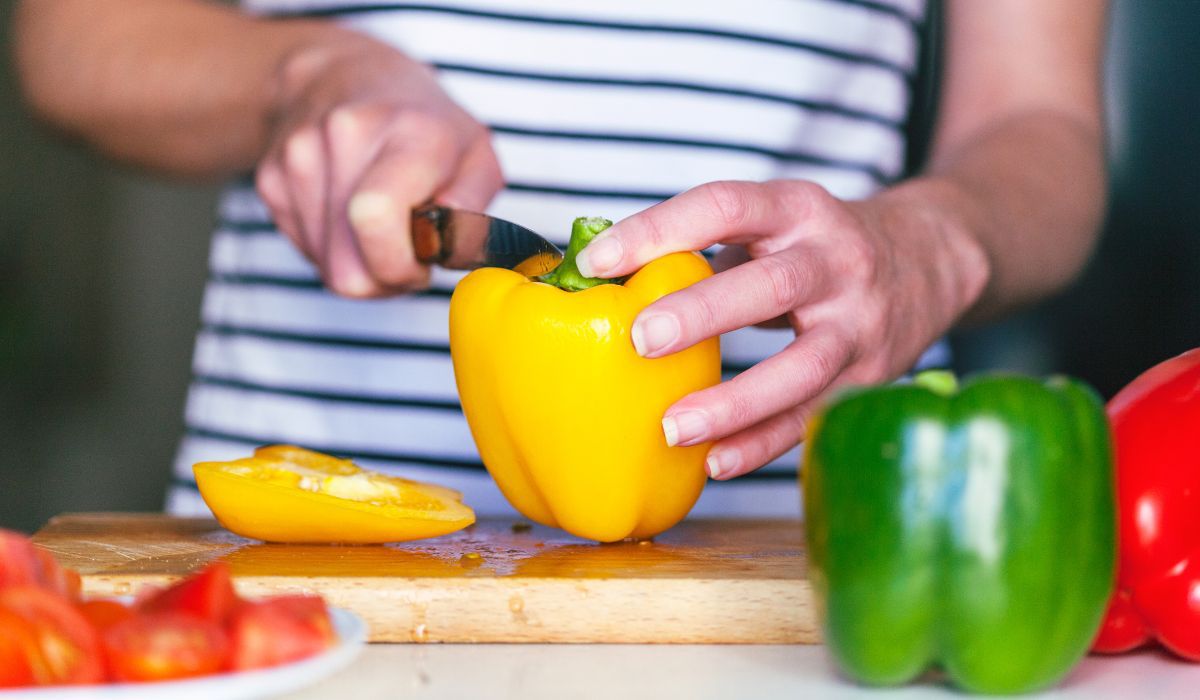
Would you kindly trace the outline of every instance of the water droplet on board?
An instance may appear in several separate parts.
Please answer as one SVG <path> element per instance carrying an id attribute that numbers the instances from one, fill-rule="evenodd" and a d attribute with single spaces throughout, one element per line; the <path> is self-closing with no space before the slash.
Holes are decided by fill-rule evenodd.
<path id="1" fill-rule="evenodd" d="M 467 568 L 472 568 L 480 566 L 484 560 L 480 554 L 476 552 L 469 552 L 462 555 L 459 560 L 460 565 Z"/>
<path id="2" fill-rule="evenodd" d="M 417 643 L 422 643 L 427 641 L 428 635 L 426 622 L 427 608 L 425 604 L 421 603 L 414 603 L 412 606 L 412 617 L 413 627 L 410 633 L 410 640 Z"/>
<path id="3" fill-rule="evenodd" d="M 518 595 L 513 595 L 509 600 L 509 607 L 513 622 L 522 625 L 529 625 L 530 622 L 524 610 L 524 600 Z"/>

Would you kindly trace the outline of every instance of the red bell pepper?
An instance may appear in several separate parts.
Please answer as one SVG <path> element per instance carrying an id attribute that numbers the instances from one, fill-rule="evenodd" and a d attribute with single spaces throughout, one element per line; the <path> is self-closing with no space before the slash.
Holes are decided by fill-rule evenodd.
<path id="1" fill-rule="evenodd" d="M 1119 536 L 1118 586 L 1092 650 L 1109 654 L 1133 649 L 1156 639 L 1176 654 L 1200 662 L 1200 347 L 1151 368 L 1119 392 L 1108 405 L 1116 447 Z"/>

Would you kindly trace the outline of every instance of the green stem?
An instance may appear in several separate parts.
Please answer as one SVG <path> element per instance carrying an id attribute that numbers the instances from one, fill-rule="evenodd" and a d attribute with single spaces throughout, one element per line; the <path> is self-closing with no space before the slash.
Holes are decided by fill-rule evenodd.
<path id="1" fill-rule="evenodd" d="M 553 285 L 566 291 L 579 291 L 603 284 L 620 284 L 624 279 L 608 279 L 583 277 L 576 264 L 576 258 L 579 252 L 601 232 L 612 226 L 612 221 L 599 217 L 581 217 L 574 220 L 569 242 L 562 261 L 554 270 L 537 278 L 541 282 Z"/>

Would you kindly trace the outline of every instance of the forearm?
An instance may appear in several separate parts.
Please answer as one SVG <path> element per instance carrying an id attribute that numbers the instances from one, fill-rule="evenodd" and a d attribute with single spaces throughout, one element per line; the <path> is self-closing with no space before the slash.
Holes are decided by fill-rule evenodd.
<path id="1" fill-rule="evenodd" d="M 948 249 L 943 264 L 948 296 L 955 306 L 950 313 L 968 321 L 982 319 L 1034 301 L 1062 288 L 1078 274 L 1095 244 L 1104 209 L 1106 183 L 1101 129 L 1095 123 L 1053 110 L 1032 110 L 1015 114 L 935 155 L 926 172 L 879 195 L 880 202 L 908 213 L 896 218 L 907 224 L 933 227 Z"/>
<path id="2" fill-rule="evenodd" d="M 110 156 L 128 163 L 178 175 L 210 177 L 252 167 L 265 149 L 282 66 L 287 58 L 310 47 L 365 39 L 323 21 L 261 20 L 215 4 L 194 0 L 27 0 L 18 7 L 15 24 L 17 65 L 26 97 L 33 110 L 51 125 Z"/>

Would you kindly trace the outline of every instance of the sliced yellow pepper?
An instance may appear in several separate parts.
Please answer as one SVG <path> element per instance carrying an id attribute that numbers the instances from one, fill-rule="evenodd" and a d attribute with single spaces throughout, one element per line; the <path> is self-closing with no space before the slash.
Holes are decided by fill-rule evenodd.
<path id="1" fill-rule="evenodd" d="M 447 534 L 464 528 L 476 521 L 473 511 L 462 503 L 462 495 L 452 489 L 360 469 L 353 462 L 287 444 L 257 448 L 252 457 L 226 462 L 202 462 L 193 466 L 199 492 L 222 526 L 236 534 L 269 542 L 366 544 L 415 540 Z"/>
<path id="2" fill-rule="evenodd" d="M 574 255 L 611 222 L 600 219 L 577 219 L 562 266 L 539 281 L 510 270 L 483 267 L 458 283 L 450 305 L 451 352 L 462 406 L 483 461 L 509 502 L 530 520 L 600 542 L 654 536 L 680 521 L 694 505 L 706 481 L 704 462 L 709 445 L 667 447 L 661 424 L 666 409 L 685 395 L 720 382 L 720 343 L 715 337 L 667 357 L 646 360 L 636 353 L 629 333 L 636 315 L 652 302 L 713 274 L 709 264 L 697 253 L 676 253 L 653 261 L 620 285 L 582 278 L 574 264 Z"/>

